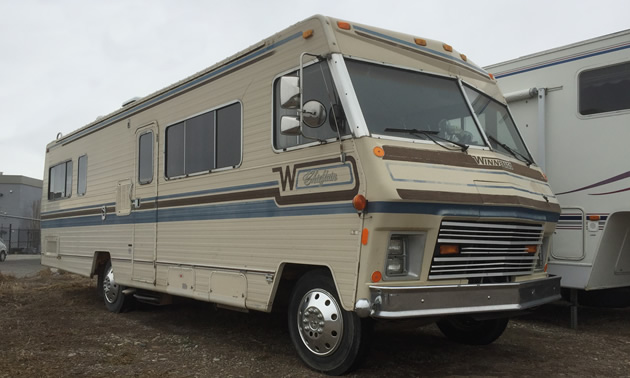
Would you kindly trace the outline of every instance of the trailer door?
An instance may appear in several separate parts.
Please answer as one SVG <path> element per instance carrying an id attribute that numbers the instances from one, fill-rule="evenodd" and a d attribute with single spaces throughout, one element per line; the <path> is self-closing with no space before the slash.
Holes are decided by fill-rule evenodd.
<path id="1" fill-rule="evenodd" d="M 153 123 L 139 128 L 136 133 L 136 170 L 133 201 L 132 199 L 134 227 L 132 250 L 132 280 L 155 284 L 156 241 L 157 225 L 158 165 L 159 154 L 158 131 L 157 123 Z"/>

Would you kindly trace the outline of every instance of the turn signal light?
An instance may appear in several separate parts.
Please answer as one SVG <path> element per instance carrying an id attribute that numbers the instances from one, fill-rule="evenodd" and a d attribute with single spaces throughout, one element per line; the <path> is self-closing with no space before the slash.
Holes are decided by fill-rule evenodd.
<path id="1" fill-rule="evenodd" d="M 589 215 L 588 218 L 589 221 L 598 221 L 602 218 L 598 215 Z"/>
<path id="2" fill-rule="evenodd" d="M 440 253 L 441 255 L 458 254 L 459 252 L 459 246 L 457 245 L 440 245 Z"/>
<path id="3" fill-rule="evenodd" d="M 375 147 L 374 146 L 373 153 L 378 157 L 382 157 L 386 154 L 385 153 L 382 147 L 377 147 L 379 146 Z"/>
<path id="4" fill-rule="evenodd" d="M 361 211 L 365 210 L 365 209 L 367 205 L 367 200 L 363 195 L 359 194 L 358 194 L 353 198 L 352 202 L 353 206 L 356 210 Z"/>
<path id="5" fill-rule="evenodd" d="M 529 253 L 536 253 L 538 249 L 538 246 L 536 245 L 529 245 L 531 246 L 526 246 L 526 252 Z"/>

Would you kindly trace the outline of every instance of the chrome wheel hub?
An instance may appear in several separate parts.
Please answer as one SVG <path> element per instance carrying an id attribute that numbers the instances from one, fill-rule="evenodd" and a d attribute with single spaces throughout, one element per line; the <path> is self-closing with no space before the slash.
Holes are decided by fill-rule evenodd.
<path id="1" fill-rule="evenodd" d="M 314 289 L 305 294 L 298 310 L 297 324 L 301 338 L 305 346 L 312 352 L 317 355 L 324 356 L 331 354 L 337 349 L 341 340 L 343 331 L 343 320 L 341 310 L 335 298 L 329 293 L 320 289 Z"/>
<path id="2" fill-rule="evenodd" d="M 115 281 L 112 267 L 111 266 L 104 276 L 103 285 L 103 290 L 105 298 L 109 303 L 114 303 L 119 295 L 119 289 L 118 285 Z"/>

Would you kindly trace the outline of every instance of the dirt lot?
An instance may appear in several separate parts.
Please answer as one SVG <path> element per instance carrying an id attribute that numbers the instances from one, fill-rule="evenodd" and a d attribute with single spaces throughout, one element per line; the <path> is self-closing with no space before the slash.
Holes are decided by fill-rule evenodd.
<path id="1" fill-rule="evenodd" d="M 319 376 L 302 365 L 292 347 L 284 315 L 258 313 L 246 314 L 217 309 L 208 304 L 190 301 L 163 307 L 142 307 L 125 315 L 106 312 L 101 298 L 95 294 L 96 281 L 70 274 L 54 274 L 46 270 L 32 277 L 18 278 L 0 274 L 0 349 L 0 377 L 71 376 L 110 377 L 114 376 L 153 377 L 263 376 L 286 377 Z M 491 346 L 477 347 L 454 344 L 443 337 L 435 326 L 407 329 L 390 324 L 377 326 L 372 346 L 364 366 L 349 376 L 399 377 L 423 376 L 630 376 L 630 309 L 580 308 L 580 330 L 568 329 L 568 307 L 562 303 L 542 307 L 537 313 L 513 320 L 504 335 Z"/>

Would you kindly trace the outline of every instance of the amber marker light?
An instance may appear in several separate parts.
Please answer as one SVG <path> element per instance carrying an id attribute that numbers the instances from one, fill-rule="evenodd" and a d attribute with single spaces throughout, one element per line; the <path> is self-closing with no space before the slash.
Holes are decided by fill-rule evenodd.
<path id="1" fill-rule="evenodd" d="M 337 24 L 337 26 L 341 29 L 346 30 L 350 30 L 351 28 L 350 24 L 347 22 L 338 21 Z"/>
<path id="2" fill-rule="evenodd" d="M 453 47 L 445 43 L 443 45 L 443 49 L 446 51 L 451 52 L 453 51 Z"/>
<path id="3" fill-rule="evenodd" d="M 536 245 L 529 245 L 531 246 L 526 246 L 526 252 L 529 253 L 536 253 L 538 249 L 538 246 Z"/>
<path id="4" fill-rule="evenodd" d="M 495 79 L 493 74 L 490 73 L 488 74 L 490 79 L 494 80 Z"/>
<path id="5" fill-rule="evenodd" d="M 304 31 L 302 35 L 303 39 L 307 39 L 313 36 L 314 32 L 312 29 L 311 29 Z"/>
<path id="6" fill-rule="evenodd" d="M 447 255 L 458 254 L 459 252 L 459 246 L 457 245 L 440 245 L 440 254 L 443 255 Z"/>
<path id="7" fill-rule="evenodd" d="M 427 46 L 427 41 L 425 39 L 419 38 L 415 38 L 414 40 L 417 45 L 423 46 Z"/>
<path id="8" fill-rule="evenodd" d="M 548 264 L 545 264 L 544 271 L 545 272 L 547 272 Z"/>
<path id="9" fill-rule="evenodd" d="M 361 194 L 356 194 L 352 201 L 353 206 L 356 210 L 361 211 L 365 210 L 365 209 L 367 205 L 367 199 Z"/>
<path id="10" fill-rule="evenodd" d="M 598 215 L 589 215 L 588 218 L 589 221 L 598 221 L 602 218 Z"/>
<path id="11" fill-rule="evenodd" d="M 467 61 L 467 56 L 463 54 L 460 54 L 460 56 L 463 61 Z"/>
<path id="12" fill-rule="evenodd" d="M 361 237 L 361 241 L 363 245 L 367 245 L 368 241 L 368 236 L 369 232 L 367 228 L 364 228 L 362 231 Z"/>
<path id="13" fill-rule="evenodd" d="M 385 154 L 384 149 L 381 147 L 377 147 L 379 146 L 375 147 L 374 146 L 373 152 L 375 156 L 379 157 L 383 157 Z"/>
<path id="14" fill-rule="evenodd" d="M 372 282 L 376 283 L 381 281 L 382 279 L 382 273 L 379 271 L 374 271 L 372 274 L 371 278 Z"/>

